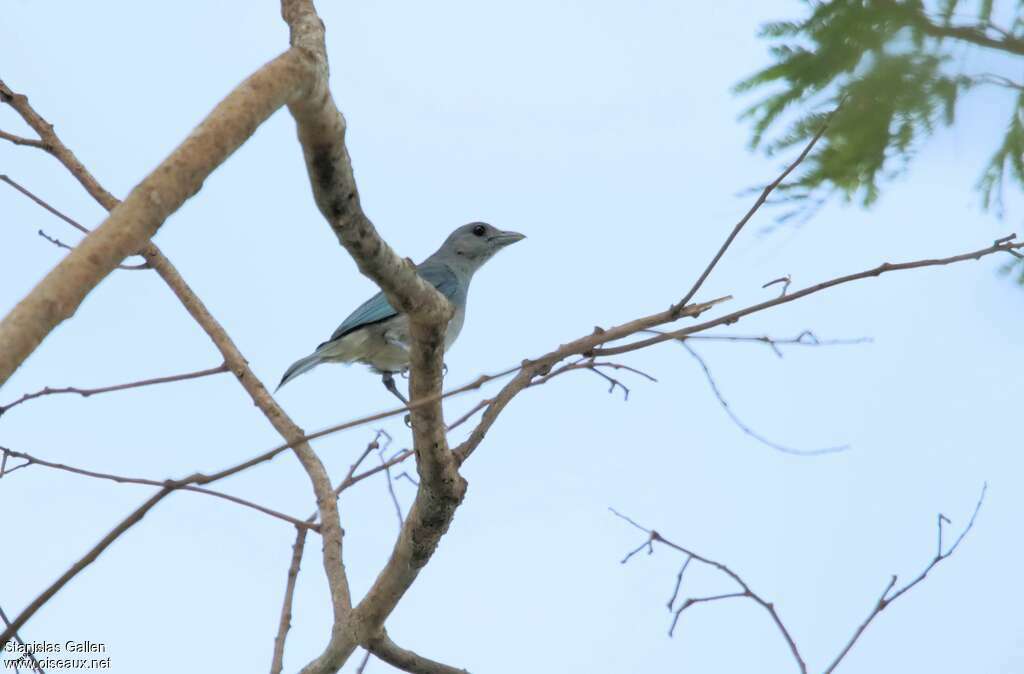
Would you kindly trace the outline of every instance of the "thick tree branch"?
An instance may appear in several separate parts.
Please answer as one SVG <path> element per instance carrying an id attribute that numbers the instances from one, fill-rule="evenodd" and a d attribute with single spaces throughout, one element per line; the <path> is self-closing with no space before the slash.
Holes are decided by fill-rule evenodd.
<path id="1" fill-rule="evenodd" d="M 375 635 L 436 548 L 465 492 L 465 480 L 458 474 L 457 464 L 448 448 L 440 400 L 445 329 L 453 311 L 448 302 L 417 274 L 411 262 L 401 258 L 380 238 L 361 208 L 348 153 L 344 143 L 345 122 L 328 89 L 328 67 L 323 24 L 309 0 L 282 0 L 282 14 L 291 31 L 291 44 L 315 74 L 308 96 L 289 101 L 289 109 L 295 119 L 315 201 L 344 248 L 349 252 L 362 272 L 382 288 L 392 305 L 409 317 L 411 338 L 410 359 L 410 392 L 414 447 L 422 483 L 391 556 L 367 595 L 343 622 L 337 614 L 331 640 L 324 653 L 302 671 L 307 672 L 336 672 L 360 643 Z"/>
<path id="2" fill-rule="evenodd" d="M 15 95 L 0 81 L 0 94 L 46 142 L 47 148 L 105 208 L 116 210 L 100 229 L 90 234 L 82 244 L 58 265 L 76 271 L 71 284 L 82 284 L 82 288 L 59 285 L 57 289 L 76 304 L 111 268 L 108 262 L 122 260 L 121 248 L 142 253 L 218 348 L 225 362 L 256 405 L 295 452 L 311 480 L 320 512 L 324 567 L 332 593 L 332 603 L 337 623 L 343 620 L 352 606 L 342 558 L 342 532 L 335 494 L 325 468 L 304 438 L 304 432 L 284 413 L 251 370 L 237 347 L 165 256 L 147 240 L 167 215 L 201 187 L 201 180 L 245 140 L 266 117 L 292 97 L 308 94 L 311 74 L 300 54 L 292 49 L 265 66 L 229 94 L 175 152 L 128 197 L 135 206 L 127 209 L 99 184 L 55 134 L 52 127 L 33 110 L 24 96 Z M 72 261 L 94 239 L 104 241 L 103 230 L 121 246 L 99 266 Z M 21 329 L 17 320 L 11 322 L 13 332 L 20 337 L 27 351 L 13 360 L 11 370 L 37 345 L 40 339 L 62 316 Z M 194 475 L 189 482 L 206 483 L 244 469 L 246 464 L 213 476 Z M 145 217 L 164 214 L 147 223 L 141 240 L 135 241 L 140 222 L 146 223 Z M 4 354 L 0 354 L 0 385 L 10 373 L 3 369 Z M 4 340 L 4 324 L 0 323 L 0 341 Z"/>
<path id="3" fill-rule="evenodd" d="M 289 100 L 303 93 L 310 75 L 297 53 L 290 50 L 267 64 L 233 90 L 164 162 L 138 185 L 124 202 L 115 208 L 101 226 L 89 235 L 42 279 L 33 290 L 0 321 L 0 387 L 57 324 L 71 316 L 88 293 L 126 257 L 139 251 L 173 212 L 200 189 L 205 178 L 245 141 L 266 118 Z M 17 110 L 27 107 L 27 100 L 0 82 L 0 97 Z"/>

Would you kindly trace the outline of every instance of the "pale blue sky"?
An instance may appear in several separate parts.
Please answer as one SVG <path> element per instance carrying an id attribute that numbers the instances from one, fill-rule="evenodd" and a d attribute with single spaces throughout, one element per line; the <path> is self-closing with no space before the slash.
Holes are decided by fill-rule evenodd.
<path id="1" fill-rule="evenodd" d="M 824 338 L 872 337 L 868 345 L 786 350 L 782 360 L 760 345 L 705 345 L 701 349 L 735 411 L 762 434 L 800 448 L 852 443 L 849 453 L 811 459 L 781 455 L 741 434 L 719 407 L 696 365 L 678 345 L 667 344 L 621 359 L 658 377 L 657 385 L 634 379 L 628 403 L 587 372 L 526 392 L 509 407 L 465 469 L 470 491 L 438 553 L 386 625 L 400 644 L 475 672 L 795 672 L 784 641 L 761 610 L 742 602 L 694 607 L 669 640 L 666 602 L 681 558 L 667 550 L 618 564 L 641 538 L 606 510 L 611 505 L 696 551 L 727 563 L 776 605 L 813 670 L 820 671 L 841 648 L 893 573 L 909 579 L 934 555 L 936 512 L 963 526 L 986 479 L 991 488 L 975 529 L 958 553 L 875 621 L 840 672 L 1024 672 L 1020 523 L 1024 507 L 1024 466 L 1019 445 L 1024 291 L 997 277 L 998 259 L 974 264 L 871 278 L 741 322 L 722 333 L 792 336 L 808 327 Z M 323 2 L 335 97 L 351 123 L 348 140 L 366 211 L 399 253 L 421 260 L 457 225 L 479 218 L 530 237 L 497 257 L 474 281 L 466 327 L 447 360 L 452 385 L 509 366 L 589 331 L 662 309 L 682 295 L 751 200 L 737 193 L 775 177 L 782 162 L 751 154 L 730 85 L 766 61 L 757 25 L 799 11 L 798 2 L 453 2 Z M 0 77 L 31 100 L 106 187 L 121 197 L 162 159 L 233 85 L 285 47 L 288 38 L 276 2 L 86 3 L 3 1 Z M 266 671 L 294 532 L 288 525 L 204 496 L 182 493 L 169 498 L 42 610 L 22 632 L 28 640 L 88 639 L 108 643 L 115 672 Z M 323 339 L 374 287 L 357 272 L 314 207 L 290 116 L 277 113 L 160 232 L 156 240 L 236 340 L 258 375 L 269 382 Z M 805 227 L 758 235 L 771 216 L 760 214 L 707 283 L 701 296 L 736 295 L 735 308 L 771 295 L 761 284 L 788 272 L 798 287 L 877 264 L 974 250 L 1022 226 L 1013 201 L 1004 223 L 980 212 L 972 186 L 1005 119 L 998 97 L 985 91 L 962 108 L 957 129 L 939 134 L 871 213 L 831 204 Z M 222 468 L 277 443 L 277 437 L 230 376 L 84 399 L 52 396 L 13 409 L 0 420 L 0 445 L 88 468 L 160 478 Z M 0 391 L 0 404 L 42 386 L 97 386 L 215 366 L 217 352 L 154 274 L 119 271 L 103 282 Z M 14 614 L 152 491 L 32 468 L 0 480 L 0 606 Z M 7 312 L 61 256 L 36 230 L 73 242 L 77 234 L 6 187 L 0 191 L 0 311 Z M 311 430 L 392 405 L 376 378 L 361 368 L 324 367 L 284 388 L 278 399 L 302 426 Z M 347 566 L 356 595 L 367 589 L 389 551 L 398 526 L 382 478 L 343 495 Z M 38 151 L 1 144 L 0 169 L 86 224 L 98 224 L 103 212 L 55 162 Z M 294 672 L 323 646 L 331 618 L 317 541 L 310 540 L 299 585 L 285 668 Z M 220 487 L 300 517 L 312 509 L 308 480 L 288 454 Z M 320 440 L 315 447 L 338 479 L 373 435 L 371 426 Z M 689 575 L 684 593 L 729 591 L 724 579 L 703 571 Z M 11 110 L 0 108 L 0 129 L 25 131 Z M 477 400 L 469 395 L 446 405 L 453 419 Z M 394 449 L 408 446 L 408 432 L 393 420 Z M 407 507 L 413 488 L 401 480 L 395 487 Z"/>

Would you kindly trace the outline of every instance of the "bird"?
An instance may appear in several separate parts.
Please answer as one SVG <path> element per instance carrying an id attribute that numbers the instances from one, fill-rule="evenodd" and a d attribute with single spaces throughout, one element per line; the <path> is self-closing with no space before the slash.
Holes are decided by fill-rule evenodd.
<path id="1" fill-rule="evenodd" d="M 408 369 L 410 341 L 408 318 L 394 309 L 381 291 L 352 311 L 326 342 L 321 343 L 311 354 L 294 362 L 285 372 L 277 388 L 323 363 L 363 363 L 379 374 L 388 390 L 408 404 L 395 387 L 393 375 Z M 444 343 L 445 352 L 451 347 L 463 327 L 469 286 L 474 274 L 500 250 L 526 237 L 518 232 L 500 230 L 485 222 L 472 222 L 454 230 L 437 251 L 416 267 L 417 273 L 450 301 L 455 313 L 448 323 Z"/>

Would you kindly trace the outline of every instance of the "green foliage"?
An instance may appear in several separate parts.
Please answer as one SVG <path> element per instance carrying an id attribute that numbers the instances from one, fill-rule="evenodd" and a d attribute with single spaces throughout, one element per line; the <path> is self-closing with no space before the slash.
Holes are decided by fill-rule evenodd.
<path id="1" fill-rule="evenodd" d="M 954 125 L 957 103 L 965 93 L 986 84 L 1016 93 L 1007 103 L 1009 126 L 977 184 L 983 206 L 1001 214 L 1003 184 L 1009 180 L 1024 187 L 1024 85 L 997 74 L 963 72 L 963 46 L 1003 55 L 1018 76 L 1024 52 L 1024 0 L 1003 0 L 1001 8 L 991 0 L 938 0 L 930 5 L 921 0 L 835 0 L 828 2 L 807 1 L 807 17 L 764 25 L 760 36 L 770 42 L 771 64 L 736 85 L 736 92 L 764 92 L 768 94 L 746 110 L 743 116 L 752 122 L 751 145 L 770 153 L 806 143 L 820 128 L 828 112 L 837 109 L 819 145 L 807 159 L 797 180 L 785 188 L 784 195 L 798 207 L 783 218 L 815 207 L 834 195 L 869 206 L 878 199 L 881 185 L 906 171 L 919 147 L 938 127 Z M 1009 29 L 993 25 L 993 16 L 1003 17 L 1013 16 Z"/>

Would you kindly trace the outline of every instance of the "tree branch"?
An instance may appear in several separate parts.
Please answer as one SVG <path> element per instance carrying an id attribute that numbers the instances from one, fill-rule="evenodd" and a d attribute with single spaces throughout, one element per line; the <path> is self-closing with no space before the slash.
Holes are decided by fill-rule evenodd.
<path id="1" fill-rule="evenodd" d="M 669 634 L 671 635 L 682 612 L 692 604 L 736 597 L 747 597 L 763 608 L 770 616 L 784 638 L 802 674 L 807 674 L 806 664 L 788 630 L 782 622 L 772 603 L 765 600 L 751 589 L 743 579 L 726 565 L 702 556 L 663 538 L 656 530 L 646 528 L 612 508 L 608 508 L 612 513 L 648 535 L 648 540 L 644 543 L 653 553 L 653 543 L 660 543 L 687 555 L 687 565 L 692 559 L 718 570 L 730 578 L 741 588 L 742 592 L 685 600 L 675 612 Z M 672 599 L 674 599 L 679 589 L 678 583 Z M 626 563 L 629 559 L 628 555 L 621 563 Z M 681 584 L 682 570 L 678 577 Z"/>
<path id="2" fill-rule="evenodd" d="M 92 395 L 160 384 L 199 378 L 221 373 L 227 372 L 227 366 L 223 364 L 217 367 L 175 375 L 160 377 L 98 388 L 84 388 L 72 387 L 56 388 L 46 387 L 36 392 L 25 394 L 20 398 L 6 405 L 0 405 L 0 416 L 10 409 L 27 401 L 47 395 L 64 394 L 77 394 L 87 398 Z"/>
<path id="3" fill-rule="evenodd" d="M 310 0 L 282 0 L 282 14 L 290 29 L 292 45 L 314 74 L 308 96 L 289 101 L 289 109 L 295 120 L 316 203 L 339 240 L 362 272 L 379 286 L 396 309 L 408 316 L 411 337 L 410 360 L 410 392 L 414 447 L 421 484 L 391 557 L 363 600 L 344 621 L 337 614 L 331 640 L 323 654 L 304 668 L 304 672 L 336 672 L 358 645 L 376 633 L 435 550 L 463 496 L 466 482 L 458 473 L 456 461 L 448 449 L 441 405 L 442 363 L 445 330 L 453 310 L 448 302 L 416 273 L 413 264 L 397 255 L 379 236 L 361 208 L 344 137 L 347 127 L 330 94 L 324 28 Z"/>
<path id="4" fill-rule="evenodd" d="M 735 572 L 724 564 L 702 556 L 689 549 L 664 538 L 655 530 L 647 528 L 610 507 L 611 513 L 648 535 L 643 544 L 626 555 L 622 562 L 626 563 L 638 552 L 645 549 L 652 554 L 655 542 L 685 554 L 686 559 L 677 576 L 674 590 L 668 604 L 668 609 L 674 612 L 668 635 L 672 635 L 682 612 L 695 604 L 744 597 L 751 599 L 767 612 L 782 635 L 802 674 L 806 674 L 807 666 L 794 640 L 782 621 L 773 604 L 751 590 L 748 584 Z M 983 488 L 973 512 L 966 526 L 954 543 L 946 551 L 942 550 L 941 541 L 942 523 L 946 518 L 940 514 L 938 518 L 939 538 L 940 542 L 936 555 L 921 573 L 896 592 L 892 592 L 897 582 L 897 576 L 892 576 L 868 617 L 861 622 L 838 655 L 825 670 L 828 674 L 832 673 L 857 642 L 873 619 L 894 601 L 922 581 L 935 566 L 953 554 L 973 527 L 984 500 L 987 489 L 987 483 Z M 715 568 L 736 583 L 742 591 L 709 596 L 686 599 L 673 611 L 673 606 L 679 594 L 684 572 L 693 560 Z"/>
<path id="5" fill-rule="evenodd" d="M 45 460 L 35 456 L 0 446 L 0 451 L 3 455 L 3 461 L 5 466 L 8 456 L 25 460 L 26 464 L 22 464 L 16 467 L 21 468 L 36 465 L 88 477 L 116 482 L 122 484 L 134 484 L 152 486 L 164 486 L 169 481 L 126 476 L 114 474 L 98 472 Z M 235 503 L 289 523 L 301 528 L 319 530 L 319 526 L 296 518 L 242 498 L 215 490 L 192 485 L 181 485 L 180 490 L 209 495 Z M 0 470 L 0 477 L 6 474 Z"/>
<path id="6" fill-rule="evenodd" d="M 0 387 L 57 324 L 71 316 L 88 293 L 128 255 L 138 252 L 156 232 L 169 215 L 201 188 L 203 180 L 249 137 L 266 118 L 290 99 L 302 93 L 310 74 L 303 66 L 297 53 L 290 50 L 264 66 L 230 93 L 162 164 L 134 189 L 124 203 L 117 207 L 98 229 L 90 234 L 46 275 L 0 322 L 0 341 L 5 347 L 0 353 Z M 27 99 L 13 92 L 0 81 L 0 97 L 19 112 L 28 107 Z"/>
<path id="7" fill-rule="evenodd" d="M 295 588 L 304 550 L 307 528 L 297 527 L 295 542 L 293 546 L 293 552 L 287 576 L 286 590 L 283 602 L 278 631 L 275 640 L 270 674 L 280 674 L 283 668 L 283 664 L 285 641 L 291 626 L 292 608 Z"/>
<path id="8" fill-rule="evenodd" d="M 938 519 L 939 545 L 936 555 L 920 574 L 913 580 L 895 592 L 890 595 L 897 582 L 897 576 L 893 575 L 879 599 L 867 617 L 856 629 L 850 639 L 834 660 L 830 664 L 825 671 L 830 674 L 835 670 L 843 659 L 849 652 L 875 617 L 879 614 L 894 601 L 925 579 L 929 572 L 939 563 L 953 554 L 973 527 L 977 516 L 983 504 L 987 489 L 987 482 L 982 488 L 979 498 L 967 525 L 953 544 L 947 551 L 943 552 L 941 546 L 942 521 L 945 517 L 940 514 Z"/>
<path id="9" fill-rule="evenodd" d="M 684 329 L 668 332 L 646 339 L 620 346 L 607 348 L 595 348 L 592 353 L 596 356 L 610 356 L 633 351 L 669 340 L 682 338 L 721 325 L 731 325 L 746 316 L 773 307 L 791 302 L 838 285 L 877 276 L 889 272 L 947 265 L 968 260 L 976 260 L 994 254 L 1004 252 L 1019 255 L 1018 251 L 1024 247 L 1024 242 L 1015 242 L 1016 235 L 1010 235 L 996 241 L 990 246 L 970 252 L 944 258 L 926 259 L 902 263 L 884 263 L 871 269 L 856 273 L 831 279 L 786 295 L 778 297 Z"/>
<path id="10" fill-rule="evenodd" d="M 792 448 L 772 441 L 755 431 L 738 417 L 724 397 L 704 359 L 683 339 L 679 342 L 696 361 L 702 370 L 711 388 L 713 393 L 720 405 L 732 421 L 742 432 L 768 447 L 782 453 L 798 456 L 817 456 L 845 451 L 849 449 L 850 445 L 845 445 L 808 450 Z"/>
<path id="11" fill-rule="evenodd" d="M 0 139 L 5 140 L 17 145 L 39 148 L 45 150 L 47 149 L 44 143 L 38 140 L 26 138 L 5 132 L 0 129 Z M 3 96 L 2 92 L 0 92 L 0 96 Z"/>
<path id="12" fill-rule="evenodd" d="M 304 432 L 280 408 L 248 366 L 246 359 L 162 252 L 147 240 L 167 216 L 200 187 L 203 179 L 255 130 L 256 126 L 291 97 L 309 94 L 309 84 L 314 75 L 299 52 L 291 49 L 256 72 L 229 95 L 164 163 L 135 189 L 123 206 L 103 188 L 53 132 L 53 127 L 33 110 L 24 96 L 14 94 L 0 81 L 0 94 L 43 139 L 49 152 L 64 164 L 94 198 L 107 209 L 117 211 L 70 254 L 0 324 L 0 340 L 5 339 L 5 324 L 22 345 L 11 354 L 0 354 L 0 385 L 57 322 L 69 315 L 89 290 L 126 254 L 141 249 L 145 257 L 211 339 L 229 367 L 253 401 L 296 454 L 310 478 L 320 513 L 324 568 L 330 585 L 336 621 L 342 621 L 352 606 L 342 558 L 342 532 L 335 495 L 328 474 L 304 437 Z M 54 297 L 64 297 L 56 314 L 25 325 L 17 314 L 20 306 L 30 319 L 36 300 L 48 302 Z M 212 476 L 196 475 L 189 481 L 206 484 L 272 457 L 276 452 Z M 94 245 L 97 263 L 88 257 L 81 261 L 92 240 L 101 242 Z M 51 277 L 63 267 L 65 282 L 52 282 Z"/>
<path id="13" fill-rule="evenodd" d="M 24 652 L 29 661 L 30 665 L 32 671 L 38 674 L 45 674 L 45 673 L 35 656 L 34 651 L 25 648 Z M 0 609 L 0 618 L 3 622 L 5 627 L 10 627 L 11 623 L 1 606 Z M 26 644 L 16 632 L 13 635 L 15 642 L 23 646 Z"/>
<path id="14" fill-rule="evenodd" d="M 403 671 L 413 674 L 468 674 L 467 670 L 455 668 L 419 655 L 412 651 L 400 647 L 391 640 L 386 631 L 382 629 L 378 635 L 363 644 L 368 651 L 381 660 Z"/>
<path id="15" fill-rule="evenodd" d="M 7 627 L 0 635 L 0 651 L 20 628 L 51 598 L 82 570 L 88 566 L 108 547 L 125 532 L 140 521 L 161 500 L 181 485 L 178 481 L 169 481 L 165 486 L 141 505 L 104 537 L 84 556 L 63 574 L 24 609 Z"/>
<path id="16" fill-rule="evenodd" d="M 690 289 L 677 305 L 680 309 L 691 301 L 742 229 L 753 216 L 766 202 L 773 191 L 780 186 L 791 173 L 803 162 L 826 131 L 834 115 L 839 108 L 838 107 L 826 116 L 817 133 L 813 136 L 800 153 L 784 170 L 778 177 L 766 186 L 746 213 L 736 224 L 715 255 Z"/>

